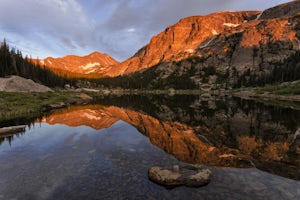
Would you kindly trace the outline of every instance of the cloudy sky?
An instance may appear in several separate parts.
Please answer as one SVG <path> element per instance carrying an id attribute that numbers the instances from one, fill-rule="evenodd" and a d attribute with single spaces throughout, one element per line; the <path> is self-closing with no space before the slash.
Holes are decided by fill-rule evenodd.
<path id="1" fill-rule="evenodd" d="M 61 57 L 69 54 L 82 55 L 86 55 L 95 51 L 106 53 L 121 61 L 131 56 L 151 39 L 152 36 L 164 30 L 167 26 L 175 23 L 181 18 L 193 15 L 205 15 L 215 11 L 228 10 L 262 10 L 284 2 L 288 2 L 288 0 L 0 0 L 0 39 L 6 38 L 10 46 L 21 50 L 24 55 L 28 55 L 34 58 L 42 58 L 50 56 L 55 57 Z"/>

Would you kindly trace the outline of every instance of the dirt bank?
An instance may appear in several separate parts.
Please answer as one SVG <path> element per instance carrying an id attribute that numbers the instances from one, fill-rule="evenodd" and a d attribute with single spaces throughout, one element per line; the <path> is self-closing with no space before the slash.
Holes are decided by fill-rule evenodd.
<path id="1" fill-rule="evenodd" d="M 43 85 L 36 83 L 30 79 L 26 79 L 18 76 L 12 76 L 8 78 L 0 78 L 0 91 L 11 92 L 21 92 L 25 93 L 36 92 L 47 92 L 52 91 L 51 89 Z"/>

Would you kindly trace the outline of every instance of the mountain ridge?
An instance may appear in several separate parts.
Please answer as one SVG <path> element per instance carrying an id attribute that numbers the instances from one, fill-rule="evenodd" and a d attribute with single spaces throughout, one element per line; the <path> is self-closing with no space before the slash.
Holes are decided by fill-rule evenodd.
<path id="1" fill-rule="evenodd" d="M 240 24 L 247 20 L 256 19 L 254 18 L 262 12 L 259 11 L 240 11 L 236 12 L 222 12 L 214 13 L 204 16 L 193 16 L 180 19 L 176 24 L 169 26 L 162 32 L 154 36 L 147 45 L 142 48 L 132 57 L 121 63 L 120 67 L 122 68 L 123 74 L 127 74 L 156 65 L 160 62 L 169 61 L 177 61 L 172 57 L 181 54 L 187 54 L 187 56 L 197 48 L 200 44 L 221 33 L 226 29 L 231 28 L 230 25 Z"/>
<path id="2" fill-rule="evenodd" d="M 155 88 L 163 83 L 163 89 L 179 86 L 169 84 L 175 80 L 183 77 L 192 88 L 203 88 L 208 84 L 211 86 L 225 88 L 237 87 L 254 84 L 262 84 L 279 81 L 279 77 L 283 70 L 286 70 L 281 81 L 295 80 L 299 78 L 290 74 L 299 74 L 300 68 L 296 58 L 300 50 L 300 0 L 285 3 L 263 11 L 227 11 L 214 13 L 204 16 L 192 16 L 180 19 L 176 24 L 168 26 L 164 31 L 154 36 L 151 40 L 131 57 L 123 62 L 113 62 L 110 66 L 103 65 L 102 70 L 92 69 L 101 75 L 97 77 L 121 77 L 125 75 L 129 78 L 135 77 L 139 77 L 137 81 L 142 81 L 143 77 L 147 77 L 151 73 L 156 74 L 150 76 L 153 78 L 148 80 L 147 88 Z M 272 76 L 277 77 L 276 80 L 271 80 Z M 295 66 L 292 70 L 292 61 Z"/>
<path id="3" fill-rule="evenodd" d="M 39 64 L 44 65 L 58 74 L 64 76 L 90 77 L 94 77 L 98 78 L 103 76 L 108 72 L 105 72 L 109 70 L 120 63 L 107 54 L 96 51 L 84 56 L 68 55 L 62 57 L 56 58 L 50 57 L 40 60 L 34 60 L 34 62 L 38 62 Z"/>

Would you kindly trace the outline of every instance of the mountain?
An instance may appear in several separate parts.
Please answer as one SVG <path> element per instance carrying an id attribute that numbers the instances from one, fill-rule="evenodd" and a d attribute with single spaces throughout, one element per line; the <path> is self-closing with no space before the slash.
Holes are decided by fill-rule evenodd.
<path id="1" fill-rule="evenodd" d="M 101 77 L 107 74 L 111 69 L 116 66 L 120 63 L 108 55 L 97 52 L 95 52 L 85 56 L 80 56 L 70 55 L 60 58 L 55 58 L 49 57 L 39 61 L 40 64 L 44 65 L 58 74 L 63 76 L 72 77 Z"/>
<path id="2" fill-rule="evenodd" d="M 138 51 L 135 55 L 123 62 L 108 73 L 109 76 L 128 75 L 119 77 L 112 80 L 99 81 L 98 83 L 107 86 L 111 84 L 122 87 L 129 86 L 133 88 L 165 89 L 172 88 L 178 89 L 223 88 L 263 85 L 269 83 L 273 83 L 296 80 L 300 79 L 300 1 L 296 0 L 264 11 L 222 12 L 212 14 L 205 16 L 195 16 L 182 19 L 177 23 L 168 27 L 164 31 L 153 37 L 149 43 Z"/>
<path id="3" fill-rule="evenodd" d="M 292 81 L 300 79 L 300 0 L 297 0 L 268 9 L 262 12 L 258 11 L 219 12 L 204 16 L 194 16 L 181 19 L 178 23 L 168 27 L 162 32 L 155 36 L 143 47 L 130 58 L 120 63 L 105 54 L 95 53 L 83 57 L 73 56 L 68 56 L 61 58 L 47 58 L 39 62 L 59 74 L 65 76 L 96 78 L 111 77 L 116 78 L 106 78 L 93 82 L 98 86 L 112 87 L 158 89 L 197 89 L 236 88 L 244 86 L 253 86 Z"/>
<path id="4" fill-rule="evenodd" d="M 164 31 L 153 37 L 149 43 L 141 49 L 132 57 L 122 63 L 121 62 L 122 73 L 126 74 L 130 73 L 154 66 L 159 63 L 167 61 L 174 61 L 182 59 L 192 55 L 200 45 L 205 46 L 213 38 L 225 31 L 244 23 L 249 20 L 255 19 L 260 13 L 259 11 L 250 11 L 248 12 L 221 12 L 212 14 L 205 16 L 193 16 L 182 19 L 174 25 L 167 27 Z"/>

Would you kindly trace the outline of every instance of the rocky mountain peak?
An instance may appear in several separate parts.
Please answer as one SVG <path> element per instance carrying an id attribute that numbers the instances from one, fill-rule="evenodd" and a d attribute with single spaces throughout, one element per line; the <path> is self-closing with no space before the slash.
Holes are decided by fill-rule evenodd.
<path id="1" fill-rule="evenodd" d="M 119 62 L 114 59 L 108 55 L 98 52 L 94 52 L 86 56 L 80 56 L 70 55 L 63 57 L 59 58 L 55 58 L 49 57 L 40 61 L 40 64 L 44 65 L 49 68 L 58 73 L 65 74 L 71 76 L 92 77 L 100 77 L 104 75 L 115 66 L 119 65 Z"/>
<path id="2" fill-rule="evenodd" d="M 243 12 L 221 12 L 212 14 L 205 16 L 193 16 L 181 19 L 178 23 L 168 27 L 161 33 L 153 37 L 149 43 L 141 49 L 132 57 L 121 64 L 120 69 L 115 71 L 125 74 L 130 73 L 150 67 L 162 62 L 170 61 L 180 59 L 187 57 L 191 54 L 200 46 L 205 46 L 211 38 L 227 30 L 229 30 L 249 21 L 256 19 L 260 12 L 258 11 L 245 11 Z M 181 56 L 177 57 L 179 53 Z M 117 75 L 116 73 L 111 75 Z"/>

